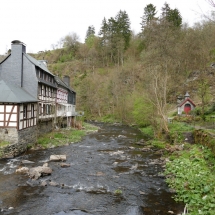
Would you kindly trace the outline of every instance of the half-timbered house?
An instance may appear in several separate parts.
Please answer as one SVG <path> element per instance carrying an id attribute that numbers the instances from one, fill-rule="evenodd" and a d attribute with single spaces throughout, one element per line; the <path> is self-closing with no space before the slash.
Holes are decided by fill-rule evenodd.
<path id="1" fill-rule="evenodd" d="M 37 119 L 40 123 L 38 125 L 38 130 L 40 134 L 51 130 L 55 115 L 55 104 L 56 94 L 57 88 L 55 83 L 54 76 L 48 69 L 45 61 L 39 61 L 32 57 L 26 53 L 26 48 L 25 44 L 17 40 L 13 40 L 11 46 L 11 52 L 9 56 L 5 60 L 1 62 L 0 67 L 0 78 L 10 84 L 20 87 L 31 95 L 39 100 L 37 110 L 38 108 L 38 112 Z"/>
<path id="2" fill-rule="evenodd" d="M 57 118 L 61 116 L 66 119 L 67 126 L 71 124 L 76 113 L 75 110 L 75 92 L 69 85 L 68 77 L 63 81 L 56 77 L 48 70 L 46 61 L 42 60 L 37 60 L 28 54 L 26 52 L 26 48 L 25 44 L 17 40 L 13 40 L 11 46 L 11 52 L 0 64 L 0 141 L 5 140 L 12 143 L 21 142 L 25 143 L 30 142 L 30 143 L 35 142 L 37 136 L 52 130 Z"/>
<path id="3" fill-rule="evenodd" d="M 57 84 L 57 88 L 56 107 L 56 122 L 69 126 L 72 126 L 74 123 L 74 118 L 76 114 L 75 109 L 76 96 L 76 92 L 70 87 L 70 78 L 67 76 L 63 77 L 63 82 L 59 77 L 55 76 L 55 80 Z"/>
<path id="4" fill-rule="evenodd" d="M 35 132 L 37 123 L 37 99 L 20 87 L 7 83 L 3 80 L 0 80 L 0 137 L 0 141 L 6 141 L 14 144 L 19 143 L 23 148 L 29 143 L 33 143 L 37 141 L 37 136 Z"/>

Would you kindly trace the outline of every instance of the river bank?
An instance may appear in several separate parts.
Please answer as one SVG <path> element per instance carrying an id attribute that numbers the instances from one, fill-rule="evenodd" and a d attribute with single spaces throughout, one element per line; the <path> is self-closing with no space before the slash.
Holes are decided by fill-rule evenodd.
<path id="1" fill-rule="evenodd" d="M 56 147 L 71 144 L 80 141 L 85 135 L 96 132 L 98 131 L 99 127 L 89 123 L 83 122 L 80 127 L 81 128 L 71 128 L 73 127 L 56 129 L 51 132 L 39 137 L 37 143 L 32 146 L 31 145 L 31 149 L 41 149 L 52 148 Z"/>

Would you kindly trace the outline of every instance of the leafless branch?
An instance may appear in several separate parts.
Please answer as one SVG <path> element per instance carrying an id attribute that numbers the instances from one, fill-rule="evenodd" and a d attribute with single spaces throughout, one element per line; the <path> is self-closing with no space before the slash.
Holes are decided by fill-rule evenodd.
<path id="1" fill-rule="evenodd" d="M 213 7 L 215 7 L 215 4 L 213 0 L 205 0 Z"/>

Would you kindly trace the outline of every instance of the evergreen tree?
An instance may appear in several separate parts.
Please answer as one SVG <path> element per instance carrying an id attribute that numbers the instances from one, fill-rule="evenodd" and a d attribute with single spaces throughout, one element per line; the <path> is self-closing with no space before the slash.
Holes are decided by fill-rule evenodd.
<path id="1" fill-rule="evenodd" d="M 106 18 L 104 18 L 102 22 L 102 25 L 100 30 L 98 34 L 102 37 L 102 40 L 106 40 L 107 39 L 108 31 L 108 24 L 106 20 Z"/>
<path id="2" fill-rule="evenodd" d="M 122 11 L 120 10 L 115 19 L 116 25 L 117 30 L 116 28 L 117 37 L 118 36 L 122 38 L 123 38 L 125 44 L 124 47 L 126 49 L 128 48 L 131 36 L 130 23 L 130 21 L 127 13 L 125 12 L 127 11 Z"/>
<path id="3" fill-rule="evenodd" d="M 170 11 L 168 13 L 167 20 L 171 23 L 172 23 L 174 27 L 180 27 L 182 24 L 182 18 L 178 9 L 170 9 Z"/>
<path id="4" fill-rule="evenodd" d="M 95 27 L 92 25 L 88 27 L 86 34 L 85 43 L 87 39 L 93 36 L 94 38 L 95 34 Z"/>
<path id="5" fill-rule="evenodd" d="M 144 8 L 144 12 L 143 17 L 140 18 L 142 18 L 142 22 L 140 23 L 141 25 L 141 29 L 143 32 L 144 27 L 150 23 L 150 21 L 154 19 L 157 12 L 156 11 L 156 6 L 152 5 L 154 4 L 149 4 Z"/>
<path id="6" fill-rule="evenodd" d="M 164 5 L 161 10 L 161 19 L 165 19 L 167 17 L 170 10 L 170 7 L 168 3 L 166 2 L 165 1 Z"/>
<path id="7" fill-rule="evenodd" d="M 166 21 L 172 25 L 172 26 L 176 27 L 180 27 L 182 24 L 182 18 L 180 13 L 178 9 L 171 9 L 168 3 L 165 2 L 164 5 L 161 10 L 162 10 L 161 19 L 161 21 Z"/>

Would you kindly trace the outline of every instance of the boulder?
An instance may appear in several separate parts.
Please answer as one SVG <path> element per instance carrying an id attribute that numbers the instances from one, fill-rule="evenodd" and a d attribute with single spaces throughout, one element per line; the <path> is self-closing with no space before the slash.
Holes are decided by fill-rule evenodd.
<path id="1" fill-rule="evenodd" d="M 17 173 L 24 173 L 24 174 L 29 172 L 29 168 L 27 167 L 22 167 L 16 170 Z"/>
<path id="2" fill-rule="evenodd" d="M 51 155 L 50 157 L 50 161 L 65 161 L 66 159 L 66 155 Z"/>
<path id="3" fill-rule="evenodd" d="M 55 187 L 60 185 L 56 182 L 52 181 L 50 181 L 49 184 L 51 186 L 55 186 Z"/>
<path id="4" fill-rule="evenodd" d="M 70 167 L 70 164 L 66 163 L 60 163 L 60 166 L 63 168 Z"/>
<path id="5" fill-rule="evenodd" d="M 29 171 L 29 177 L 32 179 L 37 179 L 41 176 L 46 175 L 50 175 L 52 173 L 52 169 L 50 167 L 38 166 L 39 167 L 30 168 Z"/>
<path id="6" fill-rule="evenodd" d="M 21 163 L 24 164 L 31 164 L 35 162 L 27 160 L 26 160 L 22 160 Z"/>
<path id="7" fill-rule="evenodd" d="M 48 167 L 48 163 L 44 163 L 43 166 L 44 167 Z"/>
<path id="8" fill-rule="evenodd" d="M 98 172 L 97 171 L 96 176 L 103 176 L 106 175 L 102 172 Z"/>
<path id="9" fill-rule="evenodd" d="M 47 186 L 47 182 L 46 181 L 42 181 L 41 184 L 41 186 Z"/>

